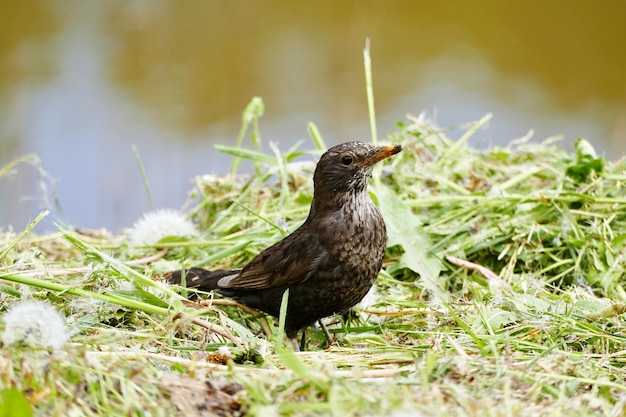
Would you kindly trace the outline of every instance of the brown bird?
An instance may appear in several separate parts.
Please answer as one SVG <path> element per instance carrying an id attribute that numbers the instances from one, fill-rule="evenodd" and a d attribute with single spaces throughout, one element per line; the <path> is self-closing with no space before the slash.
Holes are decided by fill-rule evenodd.
<path id="1" fill-rule="evenodd" d="M 294 341 L 298 330 L 313 324 L 322 318 L 344 312 L 359 302 L 372 287 L 381 269 L 387 241 L 387 234 L 382 216 L 367 193 L 367 187 L 376 163 L 401 151 L 401 146 L 376 146 L 359 142 L 348 142 L 333 147 L 321 156 L 314 173 L 314 195 L 308 218 L 299 228 L 282 240 L 264 250 L 241 269 L 212 271 L 196 268 L 172 272 L 168 282 L 179 284 L 184 276 L 186 286 L 208 291 L 212 290 L 278 318 L 283 294 L 289 288 L 285 327 L 286 335 Z"/>

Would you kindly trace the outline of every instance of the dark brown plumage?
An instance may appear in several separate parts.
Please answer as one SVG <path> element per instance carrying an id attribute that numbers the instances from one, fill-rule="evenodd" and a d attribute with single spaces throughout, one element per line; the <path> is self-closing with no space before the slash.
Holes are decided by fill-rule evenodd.
<path id="1" fill-rule="evenodd" d="M 184 273 L 187 286 L 208 291 L 212 290 L 278 318 L 283 292 L 290 288 L 285 328 L 287 336 L 293 339 L 299 329 L 313 324 L 321 318 L 344 312 L 359 302 L 371 288 L 382 266 L 387 239 L 383 218 L 367 193 L 367 187 L 373 167 L 376 163 L 401 151 L 401 146 L 375 146 L 359 142 L 349 142 L 333 147 L 323 154 L 317 165 L 314 175 L 314 196 L 308 217 L 304 223 L 290 235 L 260 253 L 241 269 L 209 271 L 199 268 L 173 272 L 168 281 L 179 284 Z"/>

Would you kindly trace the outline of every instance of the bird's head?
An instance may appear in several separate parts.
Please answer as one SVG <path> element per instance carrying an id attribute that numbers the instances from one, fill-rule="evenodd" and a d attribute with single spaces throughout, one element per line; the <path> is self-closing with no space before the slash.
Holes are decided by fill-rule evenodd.
<path id="1" fill-rule="evenodd" d="M 336 195 L 340 193 L 357 192 L 365 191 L 372 173 L 373 166 L 378 162 L 402 151 L 401 145 L 394 145 L 376 146 L 360 142 L 347 142 L 331 148 L 321 156 L 314 173 L 314 185 L 316 194 L 322 192 Z"/>

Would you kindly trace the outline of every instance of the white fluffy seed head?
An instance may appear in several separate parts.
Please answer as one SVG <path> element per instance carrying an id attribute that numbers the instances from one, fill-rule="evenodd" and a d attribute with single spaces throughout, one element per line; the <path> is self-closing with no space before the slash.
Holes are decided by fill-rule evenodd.
<path id="1" fill-rule="evenodd" d="M 14 306 L 1 317 L 5 324 L 5 330 L 2 336 L 2 341 L 7 345 L 12 345 L 21 342 L 31 346 L 41 346 L 56 349 L 61 347 L 68 341 L 69 335 L 65 325 L 65 319 L 53 306 L 45 302 L 32 300 L 22 302 Z"/>
<path id="2" fill-rule="evenodd" d="M 128 240 L 131 245 L 147 245 L 155 244 L 160 240 L 168 236 L 186 236 L 193 237 L 199 234 L 194 224 L 177 211 L 170 209 L 161 209 L 146 213 L 134 224 L 128 235 Z"/>

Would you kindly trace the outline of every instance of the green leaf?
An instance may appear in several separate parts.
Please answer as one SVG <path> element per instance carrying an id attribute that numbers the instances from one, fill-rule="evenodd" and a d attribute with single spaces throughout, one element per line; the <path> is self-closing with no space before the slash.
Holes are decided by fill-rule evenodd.
<path id="1" fill-rule="evenodd" d="M 153 294 L 141 289 L 137 289 L 131 290 L 122 290 L 112 291 L 108 293 L 110 294 L 120 296 L 129 299 L 133 299 L 155 306 L 163 308 L 168 308 L 169 304 Z"/>
<path id="2" fill-rule="evenodd" d="M 0 391 L 0 417 L 29 417 L 33 416 L 33 411 L 32 407 L 22 392 L 14 388 L 4 390 Z"/>
<path id="3" fill-rule="evenodd" d="M 326 392 L 330 384 L 328 376 L 315 369 L 309 367 L 303 363 L 297 355 L 292 351 L 286 348 L 281 348 L 276 352 L 282 364 L 303 380 L 308 381 L 311 383 L 321 391 Z"/>
<path id="4" fill-rule="evenodd" d="M 399 245 L 405 251 L 399 262 L 400 266 L 408 268 L 419 274 L 425 284 L 425 287 L 441 297 L 445 297 L 437 281 L 443 268 L 442 263 L 428 251 L 433 246 L 429 237 L 423 230 L 419 219 L 403 201 L 394 194 L 387 191 L 378 190 L 374 193 L 377 198 L 379 207 L 385 220 L 388 234 L 388 247 Z"/>
<path id="5" fill-rule="evenodd" d="M 486 318 L 491 329 L 501 329 L 508 324 L 515 322 L 516 318 L 515 314 L 509 311 L 504 310 L 499 308 L 492 308 L 486 311 Z"/>
<path id="6" fill-rule="evenodd" d="M 582 182 L 586 180 L 592 172 L 599 173 L 603 172 L 604 168 L 605 160 L 597 157 L 595 150 L 589 142 L 583 138 L 578 138 L 574 144 L 576 151 L 576 160 L 574 164 L 569 166 L 566 170 L 566 174 L 573 179 L 579 182 Z"/>
<path id="7" fill-rule="evenodd" d="M 164 243 L 183 243 L 192 241 L 193 240 L 186 236 L 171 235 L 167 235 L 169 236 L 165 236 L 157 241 L 157 244 Z"/>
<path id="8" fill-rule="evenodd" d="M 263 100 L 259 97 L 254 97 L 247 106 L 242 114 L 242 123 L 246 123 L 255 119 L 257 119 L 263 116 L 265 109 Z"/>
<path id="9" fill-rule="evenodd" d="M 259 151 L 248 149 L 243 148 L 231 147 L 220 145 L 215 145 L 215 148 L 219 151 L 240 158 L 250 160 L 257 163 L 259 162 L 268 164 L 269 165 L 276 165 L 277 161 L 275 156 L 269 155 Z"/>
<path id="10" fill-rule="evenodd" d="M 306 154 L 308 152 L 302 151 L 298 151 L 298 149 L 302 144 L 302 142 L 303 141 L 299 140 L 285 152 L 284 153 L 284 157 L 287 162 L 290 162 L 298 157 Z"/>

